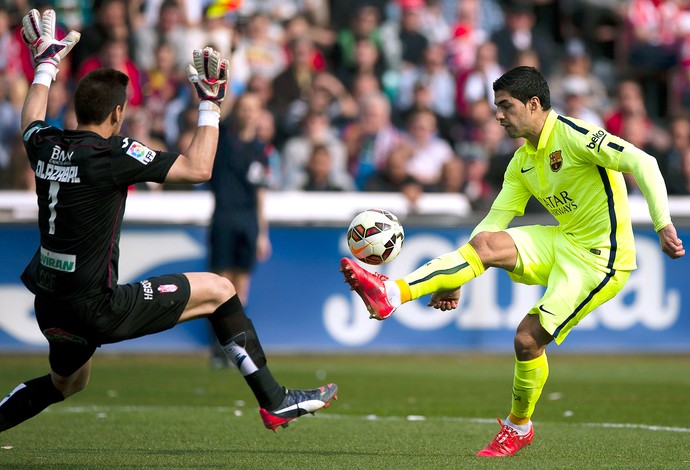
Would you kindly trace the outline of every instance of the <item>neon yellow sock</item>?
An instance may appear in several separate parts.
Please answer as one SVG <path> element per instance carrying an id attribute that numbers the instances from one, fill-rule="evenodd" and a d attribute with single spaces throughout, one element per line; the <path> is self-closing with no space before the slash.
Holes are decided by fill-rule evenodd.
<path id="1" fill-rule="evenodd" d="M 457 250 L 442 255 L 432 260 L 396 282 L 400 288 L 402 304 L 434 292 L 449 290 L 455 290 L 467 282 L 483 273 L 485 269 L 477 253 L 471 245 L 465 244 Z"/>
<path id="2" fill-rule="evenodd" d="M 517 425 L 525 424 L 529 422 L 548 377 L 549 370 L 546 352 L 540 356 L 534 359 L 527 361 L 520 361 L 516 359 L 513 387 L 513 396 L 511 410 L 509 417 L 510 421 Z"/>

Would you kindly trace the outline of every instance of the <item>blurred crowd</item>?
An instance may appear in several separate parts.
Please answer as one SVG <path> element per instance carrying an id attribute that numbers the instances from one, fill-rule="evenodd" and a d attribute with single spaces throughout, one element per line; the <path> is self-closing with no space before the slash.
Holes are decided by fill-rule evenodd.
<path id="1" fill-rule="evenodd" d="M 273 190 L 336 191 L 392 191 L 404 193 L 412 203 L 426 192 L 465 193 L 476 209 L 488 206 L 501 186 L 503 171 L 519 142 L 509 139 L 494 117 L 492 81 L 517 64 L 539 67 L 549 80 L 555 111 L 600 125 L 657 157 L 671 195 L 690 193 L 690 0 L 267 0 L 102 0 L 0 1 L 0 189 L 31 189 L 33 178 L 20 140 L 19 114 L 34 71 L 30 56 L 20 37 L 21 18 L 31 8 L 55 8 L 61 37 L 72 28 L 81 32 L 81 40 L 66 59 L 50 92 L 47 122 L 70 130 L 76 125 L 70 97 L 77 79 L 97 67 L 115 67 L 130 76 L 128 118 L 121 132 L 155 149 L 185 152 L 197 122 L 197 102 L 184 71 L 193 49 L 209 45 L 231 58 L 232 98 L 223 108 L 223 122 L 262 144 L 267 185 Z M 181 189 L 173 187 L 145 187 L 132 190 Z M 629 192 L 639 191 L 630 180 Z"/>

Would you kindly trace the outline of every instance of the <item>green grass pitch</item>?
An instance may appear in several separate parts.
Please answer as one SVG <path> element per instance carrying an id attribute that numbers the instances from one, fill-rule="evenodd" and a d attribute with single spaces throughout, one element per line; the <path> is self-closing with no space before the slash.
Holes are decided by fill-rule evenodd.
<path id="1" fill-rule="evenodd" d="M 445 355 L 348 355 L 272 356 L 268 365 L 282 384 L 298 388 L 310 388 L 330 381 L 340 384 L 339 398 L 330 408 L 292 422 L 290 426 L 274 433 L 262 427 L 254 400 L 239 374 L 233 370 L 211 370 L 204 355 L 116 355 L 98 352 L 95 357 L 91 383 L 85 391 L 53 407 L 20 426 L 0 434 L 0 468 L 24 469 L 37 468 L 84 469 L 96 468 L 375 469 L 540 468 L 553 469 L 690 469 L 690 356 L 566 355 L 554 351 L 549 357 L 551 374 L 535 415 L 535 439 L 532 445 L 508 459 L 481 459 L 474 456 L 499 430 L 495 417 L 505 418 L 508 411 L 513 362 L 510 355 L 449 354 Z M 8 393 L 21 381 L 46 373 L 46 358 L 40 355 L 0 355 L 0 396 Z"/>

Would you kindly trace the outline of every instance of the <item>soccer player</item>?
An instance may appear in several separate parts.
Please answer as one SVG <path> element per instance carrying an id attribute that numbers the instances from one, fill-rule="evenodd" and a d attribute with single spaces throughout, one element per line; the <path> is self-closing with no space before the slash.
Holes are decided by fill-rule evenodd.
<path id="1" fill-rule="evenodd" d="M 505 173 L 503 186 L 487 215 L 471 233 L 469 242 L 455 251 L 439 256 L 401 279 L 391 281 L 381 275 L 369 273 L 347 257 L 341 261 L 341 270 L 350 286 L 363 300 L 372 317 L 381 320 L 390 317 L 401 304 L 428 294 L 432 294 L 428 305 L 443 311 L 457 307 L 461 286 L 491 267 L 504 268 L 515 282 L 546 286 L 545 293 L 520 322 L 514 339 L 515 363 L 510 413 L 493 441 L 476 455 L 490 457 L 510 456 L 531 443 L 534 435 L 531 418 L 549 372 L 545 348 L 553 341 L 560 345 L 572 328 L 590 312 L 619 293 L 636 267 L 633 233 L 623 172 L 632 174 L 644 194 L 663 252 L 675 259 L 686 254 L 670 218 L 664 182 L 655 159 L 629 143 L 585 122 L 559 115 L 551 109 L 549 87 L 542 74 L 535 68 L 522 66 L 510 70 L 494 82 L 496 117 L 511 138 L 524 138 L 525 142 L 515 153 Z M 554 216 L 558 224 L 549 226 L 536 225 L 507 228 L 514 217 L 522 215 L 532 195 Z"/>
<path id="2" fill-rule="evenodd" d="M 55 38 L 55 12 L 49 9 L 42 16 L 34 9 L 23 20 L 23 37 L 32 52 L 36 66 L 35 77 L 26 98 L 21 117 L 23 139 L 35 176 L 39 213 L 40 247 L 20 278 L 35 296 L 35 311 L 38 324 L 49 344 L 50 373 L 18 385 L 0 404 L 0 433 L 38 414 L 41 410 L 84 389 L 88 383 L 94 351 L 100 346 L 163 331 L 179 323 L 199 318 L 208 318 L 219 341 L 255 395 L 265 427 L 273 430 L 300 416 L 327 406 L 338 390 L 334 383 L 310 390 L 288 390 L 276 381 L 266 365 L 266 359 L 252 323 L 245 315 L 234 286 L 227 279 L 210 273 L 169 274 L 129 284 L 118 284 L 118 246 L 128 186 L 143 181 L 199 183 L 210 178 L 217 143 L 220 106 L 226 92 L 229 62 L 212 49 L 194 50 L 193 63 L 186 71 L 200 99 L 198 127 L 185 155 L 151 150 L 142 143 L 118 135 L 126 110 L 128 76 L 114 69 L 98 69 L 86 75 L 78 84 L 73 97 L 78 125 L 75 131 L 57 129 L 44 122 L 49 89 L 56 76 L 59 63 L 79 39 L 79 33 L 73 31 L 60 41 Z"/>

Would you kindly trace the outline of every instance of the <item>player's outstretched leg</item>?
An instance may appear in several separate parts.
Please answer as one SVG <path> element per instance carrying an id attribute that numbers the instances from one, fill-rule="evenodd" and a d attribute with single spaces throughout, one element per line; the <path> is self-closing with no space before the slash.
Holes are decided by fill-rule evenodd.
<path id="1" fill-rule="evenodd" d="M 337 399 L 337 394 L 338 388 L 336 384 L 330 383 L 326 385 L 318 388 L 306 390 L 291 390 L 285 389 L 285 395 L 279 406 L 269 411 L 264 408 L 260 408 L 260 414 L 265 427 L 274 431 L 280 426 L 287 427 L 289 421 L 309 413 L 313 414 L 316 410 L 329 407 L 331 399 Z"/>
<path id="2" fill-rule="evenodd" d="M 347 258 L 342 258 L 340 265 L 340 270 L 344 276 L 345 282 L 350 285 L 350 289 L 355 291 L 363 301 L 372 318 L 379 320 L 383 320 L 389 317 L 394 313 L 396 309 L 389 301 L 384 283 L 389 278 L 378 273 L 371 273 L 359 266 L 354 260 Z"/>
<path id="3" fill-rule="evenodd" d="M 533 425 L 530 423 L 528 431 L 524 434 L 520 434 L 517 430 L 497 419 L 501 426 L 500 430 L 493 440 L 483 449 L 476 456 L 485 457 L 505 457 L 514 455 L 519 450 L 529 445 L 532 441 L 534 437 Z"/>

